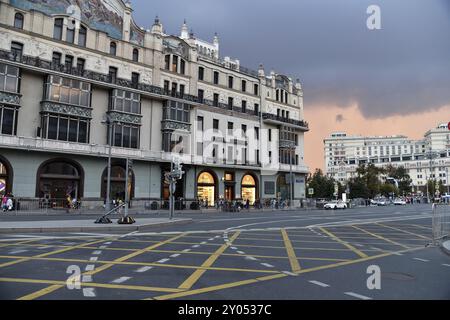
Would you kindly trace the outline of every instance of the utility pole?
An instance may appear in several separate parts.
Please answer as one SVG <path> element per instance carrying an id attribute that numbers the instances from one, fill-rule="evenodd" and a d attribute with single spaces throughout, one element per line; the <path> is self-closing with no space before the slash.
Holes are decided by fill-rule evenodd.
<path id="1" fill-rule="evenodd" d="M 132 160 L 131 160 L 127 158 L 126 161 L 126 167 L 125 188 L 125 199 L 124 216 L 117 222 L 120 224 L 134 224 L 135 220 L 131 217 L 128 214 L 130 199 L 130 193 L 128 189 L 129 183 L 129 176 L 130 170 L 132 166 Z"/>
<path id="2" fill-rule="evenodd" d="M 290 158 L 290 206 L 292 209 L 293 205 L 293 170 L 292 161 L 293 153 L 295 153 L 295 148 L 293 147 L 291 147 Z"/>
<path id="3" fill-rule="evenodd" d="M 186 172 L 182 171 L 182 166 L 178 159 L 174 159 L 171 163 L 171 168 L 170 172 L 166 174 L 166 180 L 168 180 L 169 184 L 170 197 L 169 202 L 169 219 L 172 220 L 174 216 L 174 205 L 175 203 L 174 198 L 174 194 L 176 189 L 176 185 L 177 181 L 182 179 L 182 175 Z"/>

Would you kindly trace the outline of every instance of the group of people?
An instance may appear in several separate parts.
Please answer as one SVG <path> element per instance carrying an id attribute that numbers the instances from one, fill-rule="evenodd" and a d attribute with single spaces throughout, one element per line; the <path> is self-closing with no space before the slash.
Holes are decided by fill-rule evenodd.
<path id="1" fill-rule="evenodd" d="M 7 194 L 0 196 L 1 198 L 1 208 L 3 212 L 10 211 L 14 210 L 13 209 L 13 198 L 11 194 Z"/>

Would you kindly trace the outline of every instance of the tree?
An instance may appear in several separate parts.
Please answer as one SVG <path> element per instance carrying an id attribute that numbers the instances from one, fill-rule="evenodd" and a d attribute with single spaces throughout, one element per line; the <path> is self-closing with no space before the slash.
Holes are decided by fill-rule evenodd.
<path id="1" fill-rule="evenodd" d="M 383 196 L 387 197 L 391 197 L 393 195 L 398 195 L 399 193 L 399 189 L 395 186 L 394 185 L 389 183 L 385 183 L 380 186 L 380 192 Z"/>
<path id="2" fill-rule="evenodd" d="M 349 185 L 350 193 L 350 198 L 354 199 L 357 198 L 365 198 L 363 199 L 369 198 L 369 191 L 365 182 L 361 177 L 355 177 L 350 180 L 348 184 Z"/>
<path id="3" fill-rule="evenodd" d="M 332 198 L 334 193 L 334 183 L 335 183 L 334 179 L 324 176 L 323 172 L 317 168 L 313 175 L 310 175 L 307 182 L 308 188 L 314 188 L 314 195 L 308 197 L 321 198 Z"/>
<path id="4" fill-rule="evenodd" d="M 373 198 L 379 194 L 381 182 L 380 183 L 379 175 L 384 172 L 384 170 L 375 166 L 374 164 L 369 164 L 367 165 L 363 164 L 358 167 L 356 171 L 359 179 L 361 179 L 360 183 L 364 183 L 367 189 L 366 198 Z"/>
<path id="5" fill-rule="evenodd" d="M 428 196 L 432 199 L 434 198 L 436 190 L 436 181 L 431 179 L 427 181 L 428 191 Z"/>
<path id="6" fill-rule="evenodd" d="M 446 193 L 446 189 L 447 189 L 442 180 L 439 180 L 438 184 L 438 188 L 440 195 L 444 195 Z"/>
<path id="7" fill-rule="evenodd" d="M 411 192 L 411 188 L 412 180 L 409 175 L 407 171 L 403 166 L 397 167 L 397 168 L 391 165 L 390 165 L 386 167 L 385 172 L 388 176 L 393 178 L 397 180 L 398 184 L 399 194 L 407 194 Z"/>

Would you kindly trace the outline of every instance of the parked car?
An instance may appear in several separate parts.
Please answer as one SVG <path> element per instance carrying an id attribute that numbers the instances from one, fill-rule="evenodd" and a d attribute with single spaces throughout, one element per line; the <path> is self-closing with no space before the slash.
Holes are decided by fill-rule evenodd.
<path id="1" fill-rule="evenodd" d="M 333 202 L 329 202 L 324 205 L 324 209 L 328 210 L 333 209 L 331 210 L 342 209 L 347 209 L 347 204 L 345 202 L 341 201 L 331 201 Z"/>
<path id="2" fill-rule="evenodd" d="M 377 206 L 387 206 L 389 203 L 387 199 L 378 199 L 377 202 Z"/>
<path id="3" fill-rule="evenodd" d="M 402 206 L 407 204 L 405 200 L 398 198 L 394 200 L 394 205 L 399 206 L 397 205 L 401 205 Z"/>

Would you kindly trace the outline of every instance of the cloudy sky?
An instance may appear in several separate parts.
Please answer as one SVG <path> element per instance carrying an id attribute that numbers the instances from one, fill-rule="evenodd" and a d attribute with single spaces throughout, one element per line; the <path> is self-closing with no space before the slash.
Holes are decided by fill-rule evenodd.
<path id="1" fill-rule="evenodd" d="M 201 0 L 132 0 L 135 19 L 139 25 L 149 28 L 158 14 L 168 34 L 178 34 L 184 18 L 199 39 L 211 40 L 215 32 L 219 34 L 222 55 L 240 59 L 242 65 L 256 69 L 261 62 L 268 73 L 272 69 L 296 79 L 301 78 L 305 95 L 305 118 L 310 124 L 311 130 L 306 136 L 305 158 L 310 168 L 323 167 L 323 138 L 332 132 L 345 130 L 348 134 L 379 135 L 402 134 L 418 139 L 429 129 L 441 123 L 450 121 L 450 0 Z M 377 4 L 381 10 L 381 30 L 369 30 L 366 25 L 368 5 Z"/>

